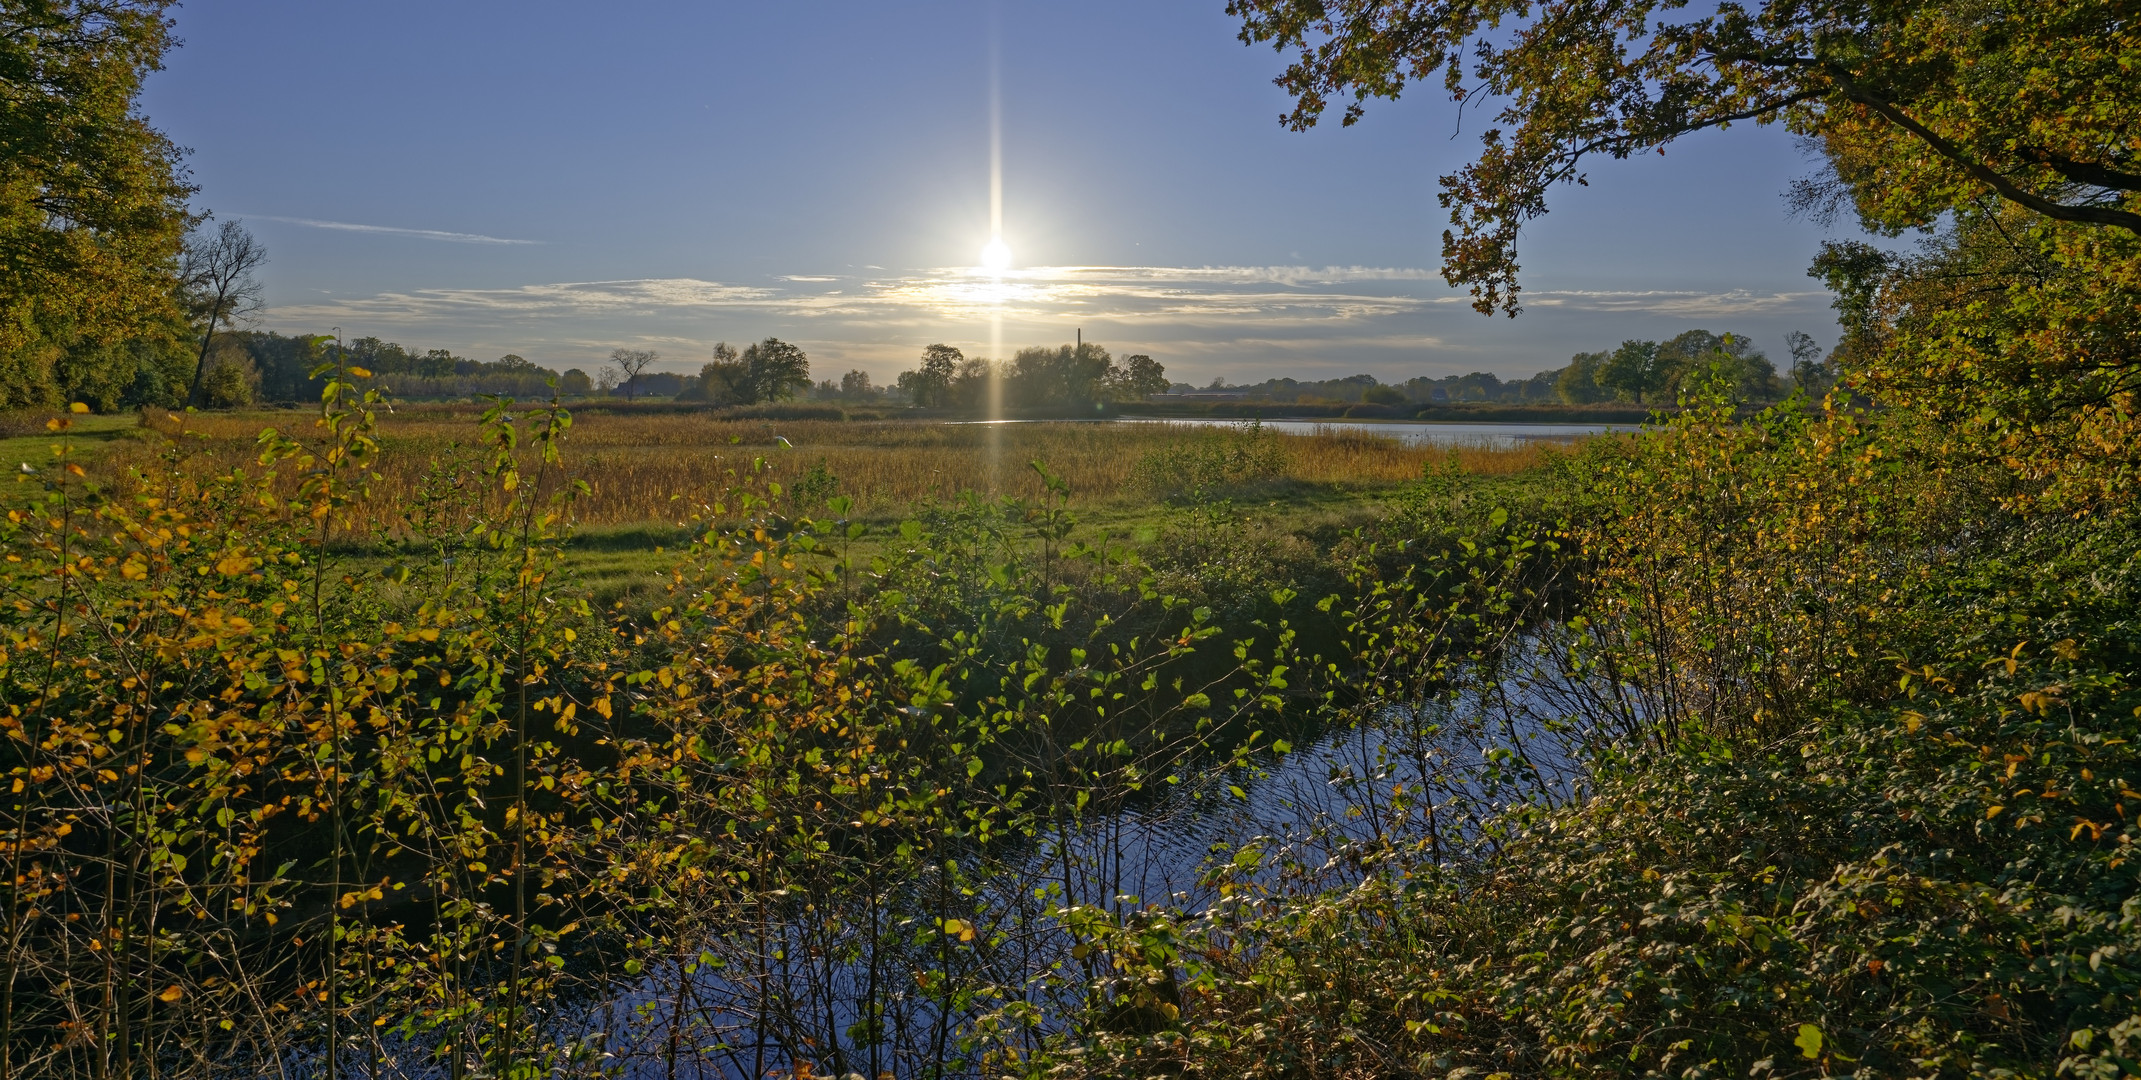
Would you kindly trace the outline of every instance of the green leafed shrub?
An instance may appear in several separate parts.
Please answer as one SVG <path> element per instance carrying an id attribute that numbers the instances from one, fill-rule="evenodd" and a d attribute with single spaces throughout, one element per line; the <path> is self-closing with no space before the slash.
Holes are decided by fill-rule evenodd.
<path id="1" fill-rule="evenodd" d="M 1475 860 L 1436 864 L 1417 849 L 1393 851 L 1352 887 L 1288 898 L 1246 877 L 1228 900 L 1200 916 L 1096 923 L 1086 929 L 1133 976 L 1164 973 L 1181 984 L 1180 1019 L 1131 1037 L 1091 1028 L 1076 1070 L 1086 1075 L 1313 1076 L 2127 1076 L 2141 1047 L 2141 753 L 2141 693 L 2128 677 L 2137 643 L 2130 628 L 2089 651 L 2073 642 L 2017 646 L 1978 686 L 1924 685 L 1906 707 L 1842 714 L 1747 753 L 1711 746 L 1607 767 L 1592 798 L 1562 808 L 1514 811 Z"/>
<path id="2" fill-rule="evenodd" d="M 1134 466 L 1127 484 L 1132 490 L 1167 498 L 1206 493 L 1218 493 L 1276 479 L 1284 474 L 1287 462 L 1286 452 L 1272 432 L 1265 431 L 1259 422 L 1252 422 L 1217 432 L 1201 432 L 1188 439 L 1144 454 Z"/>

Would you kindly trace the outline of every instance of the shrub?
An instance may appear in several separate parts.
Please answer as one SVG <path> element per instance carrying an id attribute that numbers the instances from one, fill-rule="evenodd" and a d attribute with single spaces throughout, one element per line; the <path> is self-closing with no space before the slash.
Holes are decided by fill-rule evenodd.
<path id="1" fill-rule="evenodd" d="M 1281 477 L 1287 468 L 1287 454 L 1273 433 L 1266 431 L 1258 421 L 1215 432 L 1203 432 L 1189 439 L 1148 452 L 1139 459 L 1130 473 L 1129 484 L 1134 490 L 1165 497 L 1219 492 Z"/>
<path id="2" fill-rule="evenodd" d="M 968 498 L 907 524 L 864 564 L 848 553 L 864 527 L 783 515 L 780 487 L 754 465 L 707 494 L 666 603 L 634 621 L 604 619 L 563 575 L 560 544 L 584 485 L 562 467 L 569 413 L 494 401 L 477 422 L 478 447 L 435 456 L 399 507 L 400 542 L 378 543 L 376 394 L 322 367 L 323 406 L 312 434 L 264 431 L 256 466 L 211 472 L 174 441 L 115 491 L 88 479 L 65 436 L 1 528 L 0 769 L 13 783 L 0 833 L 9 876 L 0 1066 L 29 1075 L 257 1075 L 264 1069 L 389 1071 L 531 1076 L 641 1067 L 683 1046 L 716 1067 L 915 1069 L 1026 1035 L 979 1026 L 1003 1001 L 1076 998 L 1057 978 L 1056 906 L 1111 903 L 1125 872 L 1083 845 L 1092 823 L 1173 782 L 1239 766 L 1286 693 L 1284 624 L 1232 641 L 1205 611 L 1156 593 L 1121 548 L 1071 545 L 1066 487 L 1044 472 L 1045 503 Z"/>
<path id="3" fill-rule="evenodd" d="M 2141 695 L 2131 681 L 2132 637 L 2089 653 L 2072 641 L 2043 650 L 2019 645 L 1981 686 L 1925 686 L 1907 708 L 1841 714 L 1745 756 L 1716 745 L 1607 769 L 1593 797 L 1558 809 L 1521 808 L 1494 823 L 1478 861 L 1448 864 L 1410 845 L 1381 854 L 1352 887 L 1287 898 L 1236 866 L 1233 897 L 1197 918 L 1092 919 L 1086 928 L 1133 979 L 1164 972 L 1182 986 L 1180 1020 L 1135 1037 L 1089 1029 L 1080 1075 L 1327 1076 L 2126 1075 L 2141 1044 L 2141 900 L 2133 870 L 2141 780 Z"/>

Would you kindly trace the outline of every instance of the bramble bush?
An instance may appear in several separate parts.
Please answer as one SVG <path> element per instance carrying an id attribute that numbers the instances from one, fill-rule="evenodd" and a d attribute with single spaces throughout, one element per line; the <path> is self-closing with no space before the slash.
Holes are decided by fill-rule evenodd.
<path id="1" fill-rule="evenodd" d="M 311 433 L 264 432 L 256 465 L 211 473 L 178 429 L 160 457 L 107 488 L 75 464 L 64 417 L 1 530 L 9 884 L 0 1070 L 34 1075 L 769 1075 L 1289 1075 L 2117 1074 L 2134 1060 L 2134 894 L 2136 553 L 2129 508 L 2045 514 L 2003 462 L 1961 456 L 1916 414 L 1797 402 L 1747 418 L 1700 398 L 1643 438 L 1593 441 L 1512 479 L 1433 469 L 1379 521 L 1255 549 L 1100 537 L 1078 531 L 1065 484 L 1037 465 L 1043 497 L 941 500 L 875 537 L 825 473 L 799 493 L 753 461 L 689 502 L 691 543 L 652 606 L 595 610 L 562 555 L 580 492 L 566 410 L 492 402 L 467 449 L 437 456 L 379 533 L 377 397 L 348 372 L 322 369 L 323 406 Z M 1176 512 L 1233 537 L 1233 504 L 1200 500 Z"/>
<path id="2" fill-rule="evenodd" d="M 1270 741 L 1258 728 L 1289 696 L 1283 622 L 1231 636 L 1202 609 L 1170 600 L 1121 546 L 1076 544 L 1061 481 L 1046 502 L 969 499 L 934 510 L 858 561 L 840 498 L 814 517 L 755 466 L 707 497 L 665 604 L 644 619 L 593 611 L 565 572 L 560 549 L 582 481 L 562 451 L 572 422 L 565 409 L 494 402 L 479 421 L 479 452 L 435 459 L 391 544 L 352 523 L 378 519 L 367 482 L 382 453 L 362 372 L 322 368 L 323 405 L 312 434 L 263 433 L 258 467 L 202 476 L 182 434 L 117 490 L 90 482 L 56 419 L 53 461 L 33 474 L 4 527 L 6 852 L 10 885 L 0 1017 L 0 1073 L 35 1076 L 260 1074 L 570 1075 L 677 1066 L 946 1074 L 997 1045 L 1032 1044 L 1042 1022 L 1001 1008 L 1080 993 L 1058 967 L 1056 910 L 1115 901 L 1122 871 L 1086 834 L 1122 806 L 1241 762 Z"/>
<path id="3" fill-rule="evenodd" d="M 1123 1001 L 1167 987 L 1168 1022 L 1115 1031 L 1094 1017 L 1034 1060 L 1033 1075 L 1387 1076 L 2124 1075 L 2141 1070 L 2136 815 L 2141 815 L 2140 554 L 2130 506 L 2054 516 L 2010 497 L 2018 476 L 1995 458 L 1952 455 L 1950 437 L 1910 411 L 1853 411 L 1838 398 L 1741 417 L 1723 401 L 1689 400 L 1680 416 L 1636 440 L 1596 440 L 1558 463 L 1560 526 L 1490 516 L 1511 562 L 1486 638 L 1466 649 L 1412 644 L 1435 632 L 1433 586 L 1391 593 L 1367 589 L 1347 612 L 1357 695 L 1330 722 L 1370 746 L 1366 771 L 1332 776 L 1343 797 L 1319 818 L 1257 838 L 1212 870 L 1213 903 L 1078 914 L 1087 946 L 1109 960 Z M 1426 485 L 1410 514 L 1421 522 L 1472 517 L 1448 478 Z M 1552 574 L 1516 570 L 1527 556 Z"/>

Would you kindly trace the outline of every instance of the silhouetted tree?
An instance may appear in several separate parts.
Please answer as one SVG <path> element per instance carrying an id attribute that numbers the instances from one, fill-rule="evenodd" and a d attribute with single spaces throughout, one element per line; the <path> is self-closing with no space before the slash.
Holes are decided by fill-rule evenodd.
<path id="1" fill-rule="evenodd" d="M 260 307 L 260 285 L 253 272 L 265 261 L 266 251 L 236 219 L 225 221 L 210 233 L 205 218 L 201 227 L 188 237 L 181 256 L 180 279 L 191 313 L 201 327 L 201 340 L 187 400 L 190 405 L 203 405 L 203 383 L 215 334 L 219 328 L 230 328 Z"/>
<path id="2" fill-rule="evenodd" d="M 715 405 L 732 405 L 741 401 L 747 379 L 747 373 L 736 349 L 725 342 L 717 342 L 712 350 L 713 360 L 703 365 L 695 382 L 680 396 L 690 400 L 702 401 Z"/>
<path id="3" fill-rule="evenodd" d="M 1796 387 L 1811 395 L 1825 393 L 1835 382 L 1834 373 L 1825 361 L 1824 351 L 1812 336 L 1794 329 L 1785 335 L 1786 347 L 1793 359 L 1790 373 Z"/>
<path id="4" fill-rule="evenodd" d="M 613 351 L 610 357 L 611 362 L 622 374 L 621 384 L 625 390 L 628 400 L 634 399 L 636 392 L 636 381 L 660 357 L 657 351 L 618 348 Z"/>
<path id="5" fill-rule="evenodd" d="M 740 358 L 745 372 L 741 396 L 744 405 L 786 399 L 811 385 L 807 355 L 798 347 L 775 338 L 770 337 L 745 349 Z"/>
<path id="6" fill-rule="evenodd" d="M 1639 404 L 1643 402 L 1645 394 L 1661 385 L 1661 373 L 1658 360 L 1658 345 L 1655 341 L 1631 340 L 1625 342 L 1595 371 L 1595 379 L 1599 385 L 1631 397 Z"/>
<path id="7" fill-rule="evenodd" d="M 1120 366 L 1111 366 L 1106 377 L 1107 394 L 1112 399 L 1122 401 L 1138 401 L 1154 395 L 1166 392 L 1169 386 L 1164 367 L 1147 354 L 1133 354 L 1125 359 Z"/>
<path id="8" fill-rule="evenodd" d="M 965 359 L 960 349 L 944 344 L 932 344 L 924 348 L 920 367 L 916 370 L 901 373 L 896 384 L 916 406 L 928 408 L 943 407 L 950 404 L 953 380 Z"/>
<path id="9" fill-rule="evenodd" d="M 1007 377 L 1012 400 L 1023 407 L 1088 407 L 1099 401 L 1111 361 L 1106 349 L 1092 343 L 1066 344 L 1053 349 L 1042 347 L 1021 349 L 1014 355 Z"/>

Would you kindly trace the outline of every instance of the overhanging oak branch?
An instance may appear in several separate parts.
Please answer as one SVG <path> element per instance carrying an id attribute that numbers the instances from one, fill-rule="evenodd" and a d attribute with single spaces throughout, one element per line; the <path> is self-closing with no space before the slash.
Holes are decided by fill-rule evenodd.
<path id="1" fill-rule="evenodd" d="M 2002 197 L 2056 220 L 2116 226 L 2141 236 L 2141 214 L 2107 207 L 2078 206 L 2057 202 L 2022 187 L 1966 153 L 1962 149 L 1914 119 L 1891 101 L 1861 86 L 1844 74 L 1830 69 L 1831 78 L 1848 98 L 1865 106 L 1919 138 L 1938 153 L 1953 162 L 1974 178 L 1990 187 Z"/>

